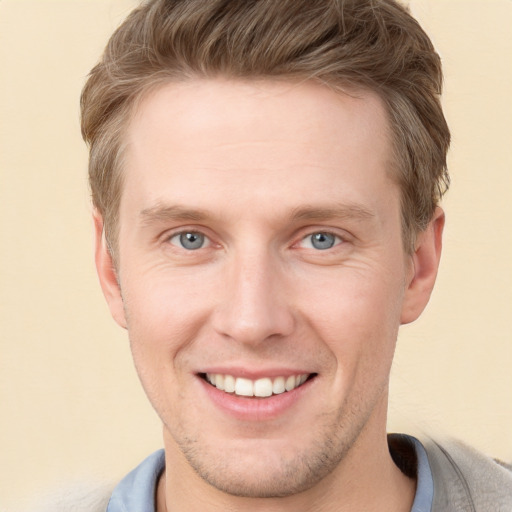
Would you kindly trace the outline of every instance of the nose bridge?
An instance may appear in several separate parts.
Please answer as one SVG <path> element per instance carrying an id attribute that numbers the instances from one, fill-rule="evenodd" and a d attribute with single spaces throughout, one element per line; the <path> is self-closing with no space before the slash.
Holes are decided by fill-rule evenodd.
<path id="1" fill-rule="evenodd" d="M 242 343 L 256 344 L 274 336 L 284 336 L 289 334 L 293 328 L 293 315 L 286 298 L 284 277 L 282 269 L 272 251 L 265 247 L 247 246 L 233 254 L 227 266 L 225 288 L 222 295 L 222 301 L 218 306 L 215 317 L 215 327 L 218 332 Z"/>

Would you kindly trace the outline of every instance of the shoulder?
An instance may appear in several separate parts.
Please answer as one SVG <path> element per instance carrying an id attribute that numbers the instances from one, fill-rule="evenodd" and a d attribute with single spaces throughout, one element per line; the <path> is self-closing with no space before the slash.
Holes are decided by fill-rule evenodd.
<path id="1" fill-rule="evenodd" d="M 46 495 L 38 498 L 37 503 L 30 507 L 30 512 L 105 512 L 113 489 L 114 485 L 103 483 L 92 483 L 83 482 L 75 484 L 69 484 L 62 487 L 46 493 Z"/>
<path id="2" fill-rule="evenodd" d="M 441 511 L 499 512 L 512 510 L 512 467 L 497 461 L 458 441 L 450 440 L 440 442 L 430 439 L 423 442 L 428 458 L 432 473 L 434 484 L 434 501 L 433 512 Z"/>
<path id="3" fill-rule="evenodd" d="M 128 474 L 116 485 L 103 483 L 81 482 L 77 484 L 67 484 L 58 489 L 46 494 L 43 498 L 38 499 L 37 504 L 25 510 L 32 512 L 105 512 L 119 512 L 129 510 L 147 510 L 148 504 L 153 504 L 157 481 L 165 466 L 165 455 L 163 450 L 158 450 L 147 458 Z"/>

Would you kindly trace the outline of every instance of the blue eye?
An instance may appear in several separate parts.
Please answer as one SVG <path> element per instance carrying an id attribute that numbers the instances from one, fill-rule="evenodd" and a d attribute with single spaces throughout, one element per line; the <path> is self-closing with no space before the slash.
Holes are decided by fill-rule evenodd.
<path id="1" fill-rule="evenodd" d="M 307 248 L 312 248 L 318 250 L 326 250 L 332 248 L 340 242 L 340 238 L 331 233 L 325 232 L 317 232 L 307 236 L 303 240 L 303 245 Z"/>
<path id="2" fill-rule="evenodd" d="M 175 235 L 170 238 L 170 242 L 174 245 L 183 248 L 187 250 L 196 250 L 204 247 L 210 244 L 206 236 L 198 232 L 183 232 Z"/>

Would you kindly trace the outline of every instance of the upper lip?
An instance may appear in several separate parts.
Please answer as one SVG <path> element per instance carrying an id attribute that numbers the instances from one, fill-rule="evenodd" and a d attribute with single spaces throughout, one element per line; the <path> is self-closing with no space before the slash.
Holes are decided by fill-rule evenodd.
<path id="1" fill-rule="evenodd" d="M 230 375 L 234 377 L 239 377 L 254 380 L 265 378 L 288 377 L 294 375 L 299 375 L 316 373 L 303 368 L 279 368 L 257 369 L 251 369 L 240 367 L 209 366 L 197 372 L 200 375 L 208 373 L 209 374 L 217 374 Z"/>

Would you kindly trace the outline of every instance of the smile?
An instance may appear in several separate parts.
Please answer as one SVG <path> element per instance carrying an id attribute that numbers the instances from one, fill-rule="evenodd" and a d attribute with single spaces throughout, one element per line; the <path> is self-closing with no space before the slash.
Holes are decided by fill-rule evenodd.
<path id="1" fill-rule="evenodd" d="M 224 392 L 246 397 L 260 397 L 262 398 L 280 394 L 291 391 L 299 387 L 307 381 L 314 374 L 305 374 L 286 376 L 288 377 L 280 376 L 273 378 L 260 378 L 255 380 L 224 374 L 219 374 L 207 373 L 203 375 L 206 381 L 220 390 Z"/>

